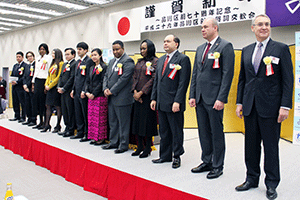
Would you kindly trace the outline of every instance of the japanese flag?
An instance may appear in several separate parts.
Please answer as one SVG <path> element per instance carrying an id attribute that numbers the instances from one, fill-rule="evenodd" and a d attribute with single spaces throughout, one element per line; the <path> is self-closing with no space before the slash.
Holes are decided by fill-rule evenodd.
<path id="1" fill-rule="evenodd" d="M 137 8 L 109 14 L 109 42 L 113 42 L 116 40 L 120 40 L 124 42 L 129 41 L 133 41 L 140 40 L 140 34 L 141 36 L 140 29 L 141 17 L 140 17 L 142 13 L 142 7 L 138 8 Z"/>

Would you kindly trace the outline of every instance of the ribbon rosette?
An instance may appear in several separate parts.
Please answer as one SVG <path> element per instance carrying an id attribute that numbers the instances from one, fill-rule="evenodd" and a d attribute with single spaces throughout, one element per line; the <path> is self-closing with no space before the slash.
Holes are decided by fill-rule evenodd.
<path id="1" fill-rule="evenodd" d="M 214 52 L 214 54 L 213 54 L 215 61 L 214 59 L 213 69 L 217 69 L 220 68 L 219 62 L 220 54 L 219 52 Z"/>
<path id="2" fill-rule="evenodd" d="M 266 76 L 269 76 L 274 74 L 273 68 L 271 62 L 272 62 L 272 58 L 269 56 L 268 56 L 263 59 L 263 60 L 266 65 Z"/>
<path id="3" fill-rule="evenodd" d="M 118 73 L 118 75 L 122 75 L 123 73 L 123 68 L 122 70 L 123 64 L 122 63 L 118 63 L 117 66 L 119 68 Z"/>
<path id="4" fill-rule="evenodd" d="M 45 70 L 46 68 L 47 61 L 45 60 L 43 60 L 43 64 L 42 64 L 40 69 Z"/>
<path id="5" fill-rule="evenodd" d="M 30 69 L 30 76 L 33 76 L 34 70 L 33 66 L 31 66 Z"/>
<path id="6" fill-rule="evenodd" d="M 146 64 L 146 71 L 145 75 L 151 75 L 151 73 L 152 63 L 149 61 L 147 61 Z"/>
<path id="7" fill-rule="evenodd" d="M 103 69 L 100 65 L 98 68 L 97 66 L 96 73 L 98 76 L 103 70 Z"/>
<path id="8" fill-rule="evenodd" d="M 19 75 L 22 75 L 23 73 L 24 68 L 22 66 L 19 70 Z"/>
<path id="9" fill-rule="evenodd" d="M 66 72 L 67 70 L 70 66 L 70 64 L 67 64 L 65 67 L 64 71 L 62 72 Z"/>
<path id="10" fill-rule="evenodd" d="M 50 74 L 54 74 L 55 73 L 57 69 L 57 65 L 53 65 L 52 69 L 50 70 Z"/>
<path id="11" fill-rule="evenodd" d="M 81 75 L 85 76 L 85 72 L 86 66 L 85 65 L 81 65 L 80 67 L 81 71 Z"/>
<path id="12" fill-rule="evenodd" d="M 174 80 L 175 76 L 177 72 L 177 71 L 181 70 L 182 67 L 180 65 L 176 64 L 174 68 L 170 73 L 168 76 L 170 79 Z"/>

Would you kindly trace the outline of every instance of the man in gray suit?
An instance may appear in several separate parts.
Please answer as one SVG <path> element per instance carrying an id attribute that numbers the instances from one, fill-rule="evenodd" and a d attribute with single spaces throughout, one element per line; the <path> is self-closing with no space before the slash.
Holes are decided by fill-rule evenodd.
<path id="1" fill-rule="evenodd" d="M 208 41 L 197 48 L 191 83 L 190 92 L 189 103 L 191 107 L 196 107 L 199 137 L 202 150 L 202 154 L 201 158 L 203 163 L 191 170 L 194 173 L 210 171 L 207 176 L 208 179 L 217 178 L 223 174 L 223 170 L 225 151 L 225 141 L 223 129 L 223 113 L 224 105 L 227 101 L 228 96 L 234 72 L 234 52 L 232 44 L 220 38 L 218 35 L 219 28 L 218 23 L 214 18 L 206 18 L 202 25 L 202 37 Z"/>
<path id="2" fill-rule="evenodd" d="M 103 84 L 103 88 L 105 96 L 108 97 L 108 111 L 110 130 L 109 138 L 111 143 L 102 147 L 104 149 L 116 149 L 114 153 L 122 153 L 128 150 L 129 139 L 130 125 L 130 118 L 132 107 L 134 101 L 133 96 L 131 92 L 132 82 L 133 84 L 132 77 L 134 70 L 135 65 L 133 60 L 124 52 L 124 45 L 122 41 L 118 40 L 114 42 L 112 47 L 115 58 L 110 61 L 109 65 L 104 78 Z"/>

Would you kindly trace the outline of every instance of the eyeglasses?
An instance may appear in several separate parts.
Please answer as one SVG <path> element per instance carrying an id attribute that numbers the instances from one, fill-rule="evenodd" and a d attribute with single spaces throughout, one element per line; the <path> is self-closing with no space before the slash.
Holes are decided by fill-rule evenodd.
<path id="1" fill-rule="evenodd" d="M 261 22 L 257 24 L 253 24 L 253 26 L 263 27 L 265 25 L 267 27 L 271 26 L 270 25 L 270 23 L 268 22 L 262 23 L 264 22 Z"/>

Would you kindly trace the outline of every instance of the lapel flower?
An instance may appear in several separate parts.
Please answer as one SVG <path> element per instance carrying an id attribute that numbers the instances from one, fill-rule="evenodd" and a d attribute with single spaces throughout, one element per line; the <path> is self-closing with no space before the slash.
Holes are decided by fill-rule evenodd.
<path id="1" fill-rule="evenodd" d="M 46 64 L 48 62 L 45 60 L 43 60 L 43 63 Z"/>
<path id="2" fill-rule="evenodd" d="M 85 70 L 86 68 L 86 66 L 85 65 L 81 65 L 80 68 L 80 69 Z"/>
<path id="3" fill-rule="evenodd" d="M 271 62 L 272 62 L 272 58 L 269 56 L 265 56 L 267 57 L 263 58 L 263 62 L 265 63 L 266 67 L 266 76 L 269 76 L 274 74 L 274 72 Z"/>
<path id="4" fill-rule="evenodd" d="M 219 52 L 214 52 L 213 56 L 214 56 L 215 59 L 213 65 L 213 69 L 217 69 L 220 68 L 219 62 L 220 54 Z"/>
<path id="5" fill-rule="evenodd" d="M 146 62 L 146 67 L 150 68 L 148 67 L 152 66 L 152 63 L 149 61 Z"/>
<path id="6" fill-rule="evenodd" d="M 151 71 L 153 71 L 154 70 L 152 66 L 152 63 L 149 61 L 147 61 L 146 64 L 146 71 L 145 75 L 151 75 Z"/>
<path id="7" fill-rule="evenodd" d="M 34 71 L 34 68 L 32 67 L 31 66 L 30 71 Z"/>
<path id="8" fill-rule="evenodd" d="M 118 63 L 117 66 L 118 68 L 122 68 L 123 66 L 123 64 L 122 63 Z"/>
<path id="9" fill-rule="evenodd" d="M 177 72 L 177 71 L 181 70 L 182 67 L 178 64 L 175 64 L 174 68 L 170 73 L 168 76 L 170 79 L 174 80 L 175 76 Z"/>
<path id="10" fill-rule="evenodd" d="M 214 52 L 214 54 L 213 55 L 215 59 L 221 58 L 220 57 L 220 53 L 218 52 Z"/>
<path id="11" fill-rule="evenodd" d="M 272 60 L 271 57 L 267 56 L 263 59 L 263 60 L 266 65 L 270 65 Z"/>
<path id="12" fill-rule="evenodd" d="M 70 64 L 67 64 L 65 68 L 69 68 L 70 66 Z"/>
<path id="13" fill-rule="evenodd" d="M 117 66 L 119 68 L 118 73 L 118 75 L 122 75 L 123 73 L 123 69 L 122 71 L 123 64 L 122 63 L 118 63 Z"/>
<path id="14" fill-rule="evenodd" d="M 178 64 L 177 65 L 176 63 L 175 68 L 178 72 L 179 69 L 180 71 L 182 67 Z"/>
<path id="15" fill-rule="evenodd" d="M 21 67 L 20 70 L 23 71 L 24 69 L 24 67 Z"/>

